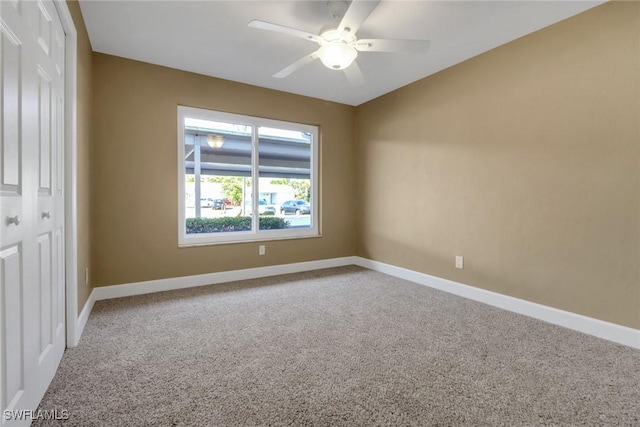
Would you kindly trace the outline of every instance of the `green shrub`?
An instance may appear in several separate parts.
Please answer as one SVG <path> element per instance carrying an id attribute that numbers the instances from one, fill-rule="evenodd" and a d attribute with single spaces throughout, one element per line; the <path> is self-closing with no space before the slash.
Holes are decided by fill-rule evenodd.
<path id="1" fill-rule="evenodd" d="M 238 217 L 201 218 L 186 218 L 186 230 L 187 234 L 198 233 L 210 233 L 240 231 L 247 231 L 251 230 L 252 219 L 251 216 L 242 216 Z M 285 229 L 290 223 L 282 218 L 274 217 L 259 217 L 259 225 L 261 230 Z"/>
<path id="2" fill-rule="evenodd" d="M 283 229 L 288 227 L 290 221 L 286 221 L 285 219 L 272 216 L 261 216 L 259 219 L 259 226 L 261 230 L 266 230 Z"/>

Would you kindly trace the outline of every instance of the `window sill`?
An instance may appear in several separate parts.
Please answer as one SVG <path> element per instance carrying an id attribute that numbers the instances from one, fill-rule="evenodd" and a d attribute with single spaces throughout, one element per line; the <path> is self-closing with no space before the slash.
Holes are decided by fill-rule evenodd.
<path id="1" fill-rule="evenodd" d="M 267 236 L 259 237 L 253 236 L 252 238 L 237 240 L 239 239 L 229 240 L 212 241 L 190 242 L 182 242 L 178 244 L 178 248 L 184 248 L 208 246 L 213 246 L 237 244 L 267 242 L 271 241 L 292 240 L 304 239 L 321 238 L 322 236 L 321 232 L 316 234 L 283 236 Z"/>

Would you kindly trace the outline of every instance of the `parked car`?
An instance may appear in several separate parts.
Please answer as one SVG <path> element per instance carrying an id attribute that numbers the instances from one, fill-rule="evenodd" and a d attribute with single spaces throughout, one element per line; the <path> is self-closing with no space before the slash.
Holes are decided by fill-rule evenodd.
<path id="1" fill-rule="evenodd" d="M 214 199 L 213 202 L 212 208 L 216 210 L 225 210 L 226 208 L 226 204 L 224 200 L 222 199 Z"/>
<path id="2" fill-rule="evenodd" d="M 280 210 L 281 215 L 292 214 L 300 215 L 303 214 L 311 214 L 311 205 L 307 201 L 303 200 L 290 200 L 285 202 L 281 205 Z"/>
<path id="3" fill-rule="evenodd" d="M 213 199 L 209 198 L 201 198 L 201 207 L 209 208 L 213 207 L 214 202 Z"/>
<path id="4" fill-rule="evenodd" d="M 276 210 L 274 206 L 268 205 L 267 201 L 261 200 L 259 202 L 259 215 L 274 215 L 276 214 Z M 250 201 L 246 201 L 245 204 L 245 212 L 248 214 L 252 214 L 252 205 Z"/>

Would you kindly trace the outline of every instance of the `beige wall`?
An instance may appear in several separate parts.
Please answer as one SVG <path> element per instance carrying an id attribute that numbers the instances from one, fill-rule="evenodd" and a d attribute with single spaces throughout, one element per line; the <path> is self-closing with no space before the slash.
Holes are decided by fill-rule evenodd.
<path id="1" fill-rule="evenodd" d="M 359 107 L 356 113 L 359 218 L 357 254 L 366 257 L 630 327 L 640 327 L 640 3 L 609 3 L 518 40 Z M 465 270 L 454 269 L 454 255 L 465 256 Z"/>
<path id="2" fill-rule="evenodd" d="M 93 53 L 93 152 L 92 191 L 93 217 L 92 255 L 93 283 L 97 286 L 125 283 L 353 255 L 355 251 L 354 208 L 353 198 L 355 175 L 352 168 L 355 163 L 353 142 L 354 108 L 347 106 L 255 87 L 101 54 Z M 267 242 L 266 256 L 258 256 L 258 243 L 249 243 L 183 248 L 178 248 L 177 169 L 177 105 L 183 105 L 317 125 L 321 126 L 321 190 L 322 238 L 317 238 Z"/>
<path id="3" fill-rule="evenodd" d="M 90 255 L 91 239 L 90 190 L 91 128 L 92 90 L 92 50 L 79 5 L 77 1 L 67 1 L 77 32 L 77 47 L 78 57 L 77 80 L 77 161 L 78 165 L 77 174 L 78 258 L 78 271 L 71 274 L 77 274 L 78 292 L 78 311 L 82 310 L 91 292 L 91 286 L 85 284 L 85 268 L 91 269 Z"/>

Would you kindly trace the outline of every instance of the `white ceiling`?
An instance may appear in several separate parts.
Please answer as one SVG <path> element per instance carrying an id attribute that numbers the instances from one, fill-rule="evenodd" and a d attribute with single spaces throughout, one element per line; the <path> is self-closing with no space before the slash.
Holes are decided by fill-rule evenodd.
<path id="1" fill-rule="evenodd" d="M 273 74 L 317 49 L 317 44 L 282 34 L 253 29 L 246 26 L 250 20 L 257 19 L 296 28 L 316 34 L 327 24 L 338 23 L 329 13 L 326 1 L 144 1 L 80 0 L 80 5 L 94 51 L 249 84 L 351 105 L 358 105 L 520 37 L 577 14 L 605 1 L 382 1 L 356 33 L 359 38 L 431 39 L 431 47 L 427 53 L 419 55 L 392 53 L 360 53 L 357 61 L 367 81 L 360 86 L 351 86 L 343 72 L 326 69 L 318 59 L 284 79 L 272 78 Z"/>

